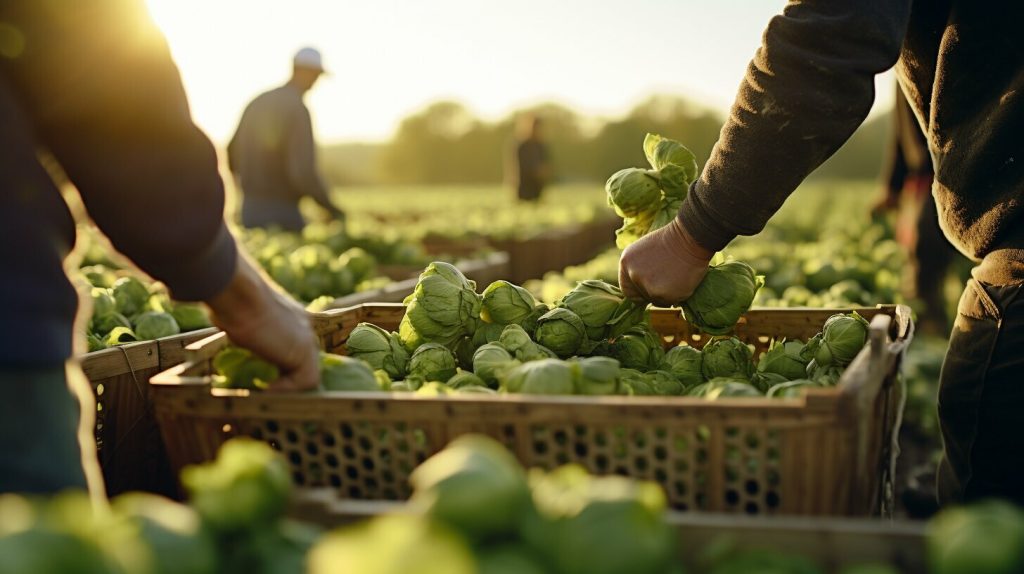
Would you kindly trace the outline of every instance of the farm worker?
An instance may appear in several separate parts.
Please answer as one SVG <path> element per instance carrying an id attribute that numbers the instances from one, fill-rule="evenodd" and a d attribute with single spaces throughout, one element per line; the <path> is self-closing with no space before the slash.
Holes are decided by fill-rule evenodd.
<path id="1" fill-rule="evenodd" d="M 872 216 L 882 216 L 890 212 L 897 212 L 896 238 L 909 254 L 911 268 L 904 280 L 908 296 L 919 299 L 924 306 L 918 313 L 917 332 L 944 336 L 949 328 L 944 289 L 946 277 L 954 263 L 964 261 L 943 234 L 938 222 L 936 205 L 931 189 L 934 174 L 926 139 L 901 89 L 897 85 L 891 140 L 886 168 L 884 173 L 885 185 L 882 196 L 872 208 Z"/>
<path id="2" fill-rule="evenodd" d="M 139 1 L 107 0 L 62 3 L 58 10 L 51 3 L 28 0 L 0 3 L 0 199 L 0 301 L 0 437 L 0 491 L 49 492 L 89 485 L 95 496 L 103 493 L 96 460 L 93 424 L 96 406 L 88 382 L 70 356 L 86 347 L 74 328 L 79 299 L 63 268 L 75 241 L 75 224 L 60 191 L 36 155 L 46 149 L 76 188 L 89 215 L 117 248 L 151 276 L 166 283 L 175 299 L 207 302 L 214 322 L 239 343 L 280 366 L 284 375 L 274 386 L 279 390 L 307 389 L 319 384 L 317 343 L 304 310 L 274 289 L 240 252 L 223 219 L 224 191 L 213 146 L 192 121 L 182 84 L 165 42 Z M 86 321 L 90 310 L 84 305 L 78 317 Z"/>
<path id="3" fill-rule="evenodd" d="M 516 187 L 519 200 L 524 201 L 535 201 L 539 200 L 545 186 L 549 180 L 551 171 L 548 150 L 543 138 L 542 121 L 540 117 L 530 114 L 522 116 L 519 120 L 518 135 L 513 147 L 511 158 L 513 166 L 510 171 Z"/>
<path id="4" fill-rule="evenodd" d="M 1024 297 L 1020 293 L 1024 275 L 1024 39 L 1018 27 L 1024 20 L 1024 2 L 982 3 L 963 0 L 912 3 L 908 0 L 866 0 L 845 3 L 804 0 L 790 2 L 767 26 L 761 46 L 750 63 L 720 138 L 672 224 L 645 236 L 622 253 L 619 279 L 626 293 L 661 305 L 687 299 L 704 275 L 711 256 L 737 236 L 757 234 L 799 183 L 842 145 L 866 117 L 874 100 L 874 76 L 895 66 L 898 80 L 928 141 L 936 173 L 932 189 L 942 230 L 956 248 L 977 263 L 962 296 L 940 380 L 939 414 L 944 443 L 944 459 L 938 472 L 939 499 L 945 503 L 1000 495 L 1024 504 L 1024 435 L 1018 427 L 1024 402 Z"/>
<path id="5" fill-rule="evenodd" d="M 304 95 L 312 88 L 324 71 L 321 55 L 317 50 L 307 47 L 299 50 L 294 56 L 291 78 L 283 85 L 261 94 L 251 101 L 245 109 L 235 133 L 228 146 L 229 167 L 238 179 L 242 193 L 241 223 L 247 227 L 277 227 L 292 231 L 301 230 L 306 223 L 299 209 L 300 198 L 310 197 L 337 219 L 344 220 L 345 214 L 329 200 L 327 187 L 317 168 L 315 144 L 310 113 L 303 100 Z"/>

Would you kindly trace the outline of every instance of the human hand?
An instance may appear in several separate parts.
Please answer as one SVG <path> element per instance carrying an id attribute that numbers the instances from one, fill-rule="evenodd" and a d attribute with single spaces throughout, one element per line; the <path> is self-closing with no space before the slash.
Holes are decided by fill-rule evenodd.
<path id="1" fill-rule="evenodd" d="M 625 249 L 620 259 L 619 274 L 619 283 L 624 295 L 631 299 L 647 301 L 662 307 L 677 305 L 688 298 L 692 294 L 707 272 L 709 262 L 714 254 L 700 246 L 684 228 L 676 217 L 671 223 L 646 235 Z"/>
<path id="2" fill-rule="evenodd" d="M 319 346 L 311 325 L 308 313 L 295 301 L 272 287 L 247 258 L 240 254 L 234 277 L 223 291 L 206 302 L 210 308 L 212 322 L 227 333 L 232 342 L 251 351 L 281 369 L 281 377 L 270 385 L 270 391 L 301 391 L 314 389 L 320 383 L 319 360 Z"/>

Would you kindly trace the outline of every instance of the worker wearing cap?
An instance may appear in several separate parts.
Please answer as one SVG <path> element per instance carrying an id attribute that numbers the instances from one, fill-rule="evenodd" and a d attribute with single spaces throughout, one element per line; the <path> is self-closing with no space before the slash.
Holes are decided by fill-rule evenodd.
<path id="1" fill-rule="evenodd" d="M 316 166 L 316 150 L 310 113 L 302 99 L 324 72 L 321 55 L 316 49 L 306 47 L 299 50 L 294 56 L 292 77 L 283 85 L 259 95 L 246 108 L 228 148 L 229 166 L 238 178 L 242 193 L 242 224 L 247 227 L 276 227 L 296 232 L 306 224 L 299 210 L 299 200 L 305 196 L 310 197 L 337 219 L 344 219 L 344 213 L 330 202 L 327 188 Z"/>

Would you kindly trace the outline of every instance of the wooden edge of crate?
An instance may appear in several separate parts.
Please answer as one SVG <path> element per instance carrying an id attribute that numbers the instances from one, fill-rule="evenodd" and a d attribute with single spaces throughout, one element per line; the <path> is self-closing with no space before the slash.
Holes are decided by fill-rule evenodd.
<path id="1" fill-rule="evenodd" d="M 79 358 L 81 369 L 91 382 L 152 368 L 159 367 L 159 358 L 158 345 L 156 341 L 142 341 L 117 346 L 87 354 Z"/>
<path id="2" fill-rule="evenodd" d="M 156 340 L 158 346 L 159 356 L 159 365 L 161 369 L 167 369 L 184 361 L 186 357 L 185 349 L 189 345 L 219 332 L 216 327 L 210 327 L 208 328 L 192 331 L 169 337 L 162 338 Z"/>

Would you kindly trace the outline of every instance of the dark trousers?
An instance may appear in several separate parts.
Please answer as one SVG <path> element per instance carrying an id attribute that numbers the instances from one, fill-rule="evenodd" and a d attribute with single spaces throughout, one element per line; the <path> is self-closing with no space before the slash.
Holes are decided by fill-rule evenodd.
<path id="1" fill-rule="evenodd" d="M 944 445 L 944 457 L 939 469 L 938 490 L 940 503 L 968 502 L 988 497 L 1003 497 L 1024 505 L 1024 434 L 1021 430 L 1021 422 L 1024 418 L 1024 296 L 1020 295 L 1022 285 L 992 286 L 970 279 L 960 301 L 947 355 L 941 371 L 938 409 Z"/>

